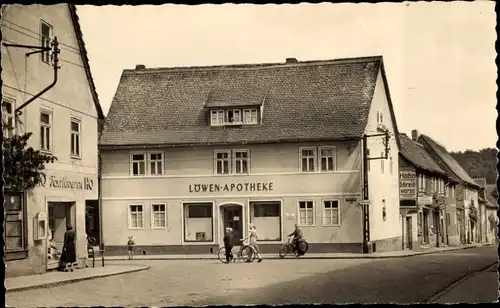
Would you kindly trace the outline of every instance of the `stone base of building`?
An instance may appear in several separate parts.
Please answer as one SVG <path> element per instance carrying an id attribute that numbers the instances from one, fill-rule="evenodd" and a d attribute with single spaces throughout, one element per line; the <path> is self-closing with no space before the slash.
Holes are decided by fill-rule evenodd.
<path id="1" fill-rule="evenodd" d="M 448 238 L 449 242 L 449 246 L 457 246 L 461 245 L 460 237 L 457 235 L 455 236 L 449 236 Z"/>
<path id="2" fill-rule="evenodd" d="M 136 246 L 134 250 L 134 255 L 164 255 L 187 254 L 213 254 L 217 253 L 220 247 L 218 244 L 208 244 L 204 245 L 183 245 L 145 246 Z M 309 243 L 309 248 L 308 253 L 362 253 L 362 243 Z M 105 246 L 105 255 L 112 256 L 127 255 L 128 253 L 127 246 L 123 245 L 118 246 Z M 268 254 L 274 253 L 278 254 L 282 243 L 271 243 L 267 244 L 263 243 L 258 244 L 261 253 Z"/>
<path id="3" fill-rule="evenodd" d="M 382 252 L 397 251 L 402 250 L 402 241 L 401 237 L 396 237 L 392 238 L 384 239 L 372 241 L 373 245 L 373 252 Z"/>

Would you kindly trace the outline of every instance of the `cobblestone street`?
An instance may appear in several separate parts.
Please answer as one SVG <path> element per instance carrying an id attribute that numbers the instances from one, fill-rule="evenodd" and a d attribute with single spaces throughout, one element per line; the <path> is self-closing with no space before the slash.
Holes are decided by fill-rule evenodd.
<path id="1" fill-rule="evenodd" d="M 265 260 L 261 263 L 248 264 L 240 262 L 225 265 L 217 260 L 202 260 L 168 261 L 164 260 L 112 261 L 107 264 L 128 264 L 132 263 L 151 266 L 150 270 L 129 274 L 91 280 L 49 288 L 37 289 L 6 294 L 7 305 L 15 307 L 55 306 L 161 306 L 189 304 L 209 297 L 230 295 L 239 291 L 267 286 L 321 273 L 372 262 L 374 260 L 302 260 L 289 259 L 285 260 Z"/>
<path id="2" fill-rule="evenodd" d="M 57 306 L 172 306 L 176 305 L 239 304 L 321 303 L 370 302 L 424 302 L 459 278 L 494 263 L 497 259 L 495 246 L 486 247 L 403 258 L 391 259 L 343 259 L 308 260 L 304 259 L 266 260 L 261 263 L 247 264 L 243 263 L 223 264 L 215 260 L 186 260 L 178 261 L 160 260 L 114 261 L 107 264 L 138 264 L 152 266 L 149 270 L 134 273 L 91 280 L 49 288 L 7 293 L 6 298 L 7 304 L 12 307 Z"/>

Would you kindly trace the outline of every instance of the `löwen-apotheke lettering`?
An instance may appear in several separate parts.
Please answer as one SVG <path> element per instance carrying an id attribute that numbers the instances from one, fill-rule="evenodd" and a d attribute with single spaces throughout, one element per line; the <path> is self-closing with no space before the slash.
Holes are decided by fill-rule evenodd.
<path id="1" fill-rule="evenodd" d="M 274 187 L 272 182 L 257 182 L 253 183 L 244 183 L 234 184 L 236 183 L 228 184 L 189 184 L 189 193 L 210 192 L 235 192 L 233 191 L 242 192 L 250 192 L 254 191 L 258 192 L 267 191 L 273 191 Z"/>

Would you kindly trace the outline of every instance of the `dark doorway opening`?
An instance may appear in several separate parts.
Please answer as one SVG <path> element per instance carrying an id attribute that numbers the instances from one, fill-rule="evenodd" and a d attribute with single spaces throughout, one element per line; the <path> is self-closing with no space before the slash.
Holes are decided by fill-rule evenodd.
<path id="1" fill-rule="evenodd" d="M 223 216 L 224 230 L 228 227 L 232 228 L 233 232 L 234 239 L 236 245 L 243 237 L 243 227 L 242 206 L 236 205 L 231 205 L 222 207 Z"/>
<path id="2" fill-rule="evenodd" d="M 413 249 L 412 242 L 413 242 L 412 237 L 412 217 L 406 217 L 406 248 L 411 249 L 409 250 Z"/>
<path id="3" fill-rule="evenodd" d="M 95 239 L 94 245 L 96 246 L 100 244 L 100 230 L 99 207 L 98 200 L 85 200 L 85 213 L 86 231 L 88 238 L 92 238 Z"/>

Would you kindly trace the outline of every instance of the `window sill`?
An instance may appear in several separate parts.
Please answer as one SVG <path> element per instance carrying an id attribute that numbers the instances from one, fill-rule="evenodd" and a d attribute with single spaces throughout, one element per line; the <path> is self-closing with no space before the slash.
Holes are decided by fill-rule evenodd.
<path id="1" fill-rule="evenodd" d="M 300 227 L 316 227 L 316 226 L 315 222 L 314 224 L 296 224 Z"/>
<path id="2" fill-rule="evenodd" d="M 322 224 L 322 227 L 339 227 L 342 225 L 340 224 Z"/>
<path id="3" fill-rule="evenodd" d="M 161 227 L 151 226 L 151 229 L 154 230 L 167 230 L 168 228 L 167 226 L 163 227 Z"/>
<path id="4" fill-rule="evenodd" d="M 47 155 L 53 155 L 52 150 L 40 150 L 41 153 Z"/>
<path id="5" fill-rule="evenodd" d="M 142 227 L 130 227 L 129 225 L 128 229 L 131 230 L 143 230 L 146 228 Z"/>
<path id="6" fill-rule="evenodd" d="M 75 155 L 71 155 L 71 159 L 76 160 L 81 160 L 82 159 L 81 156 Z"/>

